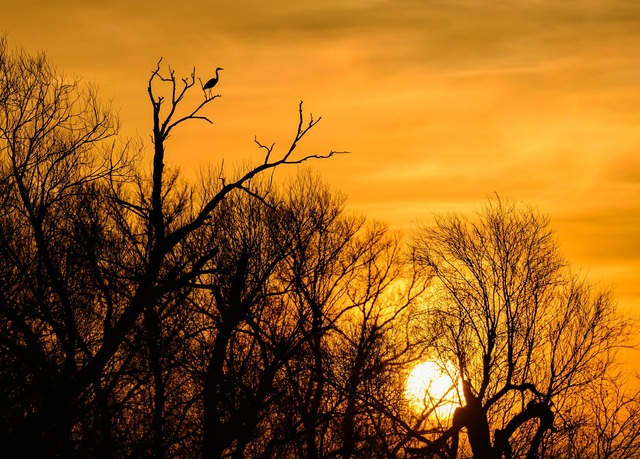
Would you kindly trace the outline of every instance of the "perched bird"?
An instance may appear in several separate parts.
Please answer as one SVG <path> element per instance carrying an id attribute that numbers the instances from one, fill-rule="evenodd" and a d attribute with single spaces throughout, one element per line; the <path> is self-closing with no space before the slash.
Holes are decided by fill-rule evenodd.
<path id="1" fill-rule="evenodd" d="M 214 77 L 207 81 L 203 87 L 203 90 L 205 90 L 213 88 L 217 83 L 219 78 L 218 71 L 221 70 L 225 70 L 222 68 L 218 67 L 215 72 L 215 77 Z"/>

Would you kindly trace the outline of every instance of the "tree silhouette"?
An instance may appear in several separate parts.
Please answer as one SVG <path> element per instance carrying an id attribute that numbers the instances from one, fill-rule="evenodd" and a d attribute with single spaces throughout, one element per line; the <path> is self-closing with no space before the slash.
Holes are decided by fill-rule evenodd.
<path id="1" fill-rule="evenodd" d="M 69 452 L 74 413 L 84 409 L 77 384 L 82 378 L 82 370 L 93 359 L 96 343 L 95 330 L 96 296 L 91 275 L 93 249 L 104 240 L 97 216 L 88 221 L 78 220 L 101 183 L 111 177 L 125 177 L 130 166 L 126 148 L 122 150 L 107 142 L 115 135 L 117 124 L 109 109 L 99 103 L 94 89 L 60 77 L 42 55 L 33 57 L 21 51 L 9 52 L 4 41 L 0 42 L 0 77 L 2 110 L 0 117 L 0 149 L 2 153 L 3 218 L 2 245 L 4 277 L 2 299 L 3 319 L 9 359 L 24 359 L 23 387 L 12 385 L 16 391 L 5 401 L 8 415 L 12 421 L 4 433 L 8 438 L 5 444 L 19 448 L 38 443 L 44 448 Z"/>
<path id="2" fill-rule="evenodd" d="M 604 457 L 631 458 L 639 452 L 639 393 L 630 390 L 615 367 L 615 350 L 627 344 L 629 324 L 616 312 L 611 291 L 598 289 L 573 272 L 560 254 L 547 219 L 529 208 L 495 199 L 474 218 L 450 215 L 418 230 L 412 240 L 346 210 L 346 200 L 307 169 L 283 184 L 273 179 L 276 169 L 336 155 L 298 153 L 298 146 L 319 120 L 304 115 L 301 102 L 292 142 L 280 150 L 255 140 L 263 159 L 228 176 L 224 168 L 210 169 L 196 180 L 185 178 L 170 163 L 174 154 L 166 140 L 189 123 L 210 123 L 219 94 L 203 93 L 194 69 L 185 79 L 159 61 L 146 82 L 152 121 L 149 171 L 142 141 L 121 139 L 112 109 L 99 101 L 95 87 L 63 77 L 44 56 L 9 49 L 5 39 L 0 40 L 0 445 L 3 457 L 172 458 L 243 458 L 476 457 L 489 458 Z M 438 362 L 462 382 L 451 389 L 462 401 L 451 417 L 438 415 L 440 400 L 428 393 L 423 411 L 406 396 L 407 375 L 423 360 Z"/>
<path id="3" fill-rule="evenodd" d="M 0 128 L 4 156 L 2 168 L 6 202 L 4 224 L 15 226 L 4 231 L 7 277 L 4 306 L 5 327 L 17 352 L 29 352 L 31 366 L 25 392 L 11 412 L 16 413 L 6 435 L 10 451 L 69 456 L 74 443 L 74 426 L 82 419 L 83 404 L 94 390 L 101 394 L 103 378 L 113 362 L 132 360 L 130 354 L 114 360 L 125 345 L 139 337 L 138 322 L 143 321 L 153 396 L 153 450 L 157 458 L 164 446 L 163 429 L 165 391 L 159 345 L 163 329 L 161 305 L 202 276 L 218 248 L 213 240 L 194 253 L 193 239 L 201 238 L 218 206 L 234 192 L 249 192 L 248 183 L 260 174 L 283 165 L 298 164 L 312 158 L 327 158 L 335 154 L 293 156 L 298 143 L 319 120 L 305 121 L 300 103 L 299 122 L 292 144 L 280 155 L 267 146 L 263 162 L 228 181 L 224 176 L 201 194 L 207 197 L 196 207 L 190 200 L 192 188 L 178 185 L 177 176 L 165 172 L 165 141 L 175 128 L 190 120 L 210 120 L 203 112 L 218 96 L 208 97 L 184 114 L 179 114 L 187 93 L 194 87 L 195 73 L 179 81 L 172 70 L 163 75 L 159 63 L 149 79 L 148 92 L 153 109 L 153 170 L 149 179 L 139 174 L 133 179 L 125 173 L 132 164 L 125 155 L 104 142 L 116 133 L 116 122 L 110 112 L 99 105 L 94 91 L 60 76 L 42 54 L 34 58 L 23 52 L 10 52 L 3 41 L 1 52 L 2 98 L 3 106 Z M 87 221 L 73 222 L 72 216 L 83 198 L 88 206 L 109 206 L 106 215 L 93 216 L 96 226 Z M 94 286 L 109 286 L 113 276 L 123 283 L 123 290 L 101 298 Z M 98 244 L 117 230 L 118 244 Z M 169 97 L 155 95 L 157 86 L 168 86 Z M 14 301 L 16 290 L 27 297 L 21 304 Z M 83 253 L 79 248 L 90 243 L 92 251 Z M 190 259 L 186 259 L 183 252 L 188 246 Z M 124 250 L 114 255 L 114 246 Z M 254 198 L 260 200 L 264 197 L 252 192 Z"/>
<path id="4" fill-rule="evenodd" d="M 560 255 L 547 219 L 533 210 L 495 198 L 474 218 L 451 215 L 438 218 L 434 226 L 422 228 L 415 241 L 416 261 L 429 268 L 434 281 L 431 298 L 423 311 L 428 342 L 427 351 L 441 361 L 449 362 L 457 367 L 462 385 L 462 406 L 456 410 L 449 426 L 432 442 L 423 448 L 424 453 L 436 453 L 449 439 L 455 443 L 463 428 L 471 453 L 475 458 L 540 457 L 547 441 L 554 441 L 554 430 L 568 414 L 565 400 L 582 395 L 606 376 L 616 349 L 628 344 L 629 327 L 622 316 L 617 315 L 610 291 L 597 289 L 572 273 Z"/>

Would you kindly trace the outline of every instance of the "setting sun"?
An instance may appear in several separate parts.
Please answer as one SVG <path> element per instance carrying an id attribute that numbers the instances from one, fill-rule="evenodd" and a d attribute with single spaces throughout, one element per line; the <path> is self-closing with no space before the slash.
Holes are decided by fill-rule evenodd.
<path id="1" fill-rule="evenodd" d="M 413 409 L 419 412 L 430 412 L 437 418 L 447 418 L 451 416 L 455 408 L 460 405 L 459 398 L 459 391 L 457 387 L 457 378 L 455 370 L 451 365 L 439 364 L 433 361 L 426 361 L 416 365 L 410 373 L 407 379 L 405 393 L 407 398 Z"/>

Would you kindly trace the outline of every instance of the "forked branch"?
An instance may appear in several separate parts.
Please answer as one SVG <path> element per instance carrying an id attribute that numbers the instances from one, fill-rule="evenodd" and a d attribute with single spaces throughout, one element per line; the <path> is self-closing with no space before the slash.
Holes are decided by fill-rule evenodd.
<path id="1" fill-rule="evenodd" d="M 255 141 L 258 146 L 266 151 L 264 162 L 258 166 L 252 168 L 236 180 L 225 184 L 224 181 L 222 187 L 203 207 L 195 219 L 189 223 L 177 229 L 171 234 L 166 237 L 170 248 L 177 244 L 187 235 L 201 226 L 210 216 L 219 203 L 230 193 L 235 190 L 242 189 L 246 189 L 244 185 L 253 178 L 265 171 L 272 170 L 282 165 L 300 164 L 311 159 L 326 159 L 338 154 L 346 154 L 346 151 L 336 151 L 332 150 L 328 153 L 324 154 L 309 154 L 296 158 L 292 156 L 297 147 L 298 142 L 307 134 L 309 130 L 317 124 L 321 118 L 314 120 L 312 115 L 307 124 L 304 123 L 303 102 L 299 102 L 299 123 L 293 140 L 283 155 L 278 159 L 273 160 L 272 156 L 275 144 L 268 146 L 262 144 L 256 140 Z"/>

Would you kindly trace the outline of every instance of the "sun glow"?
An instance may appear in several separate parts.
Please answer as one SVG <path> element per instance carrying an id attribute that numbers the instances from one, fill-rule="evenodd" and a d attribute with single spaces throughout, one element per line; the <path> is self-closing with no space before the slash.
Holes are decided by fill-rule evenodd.
<path id="1" fill-rule="evenodd" d="M 460 406 L 460 386 L 454 366 L 432 361 L 425 361 L 415 366 L 408 375 L 405 388 L 405 395 L 412 408 L 419 413 L 424 413 L 435 419 L 447 419 L 451 417 L 456 407 Z"/>

